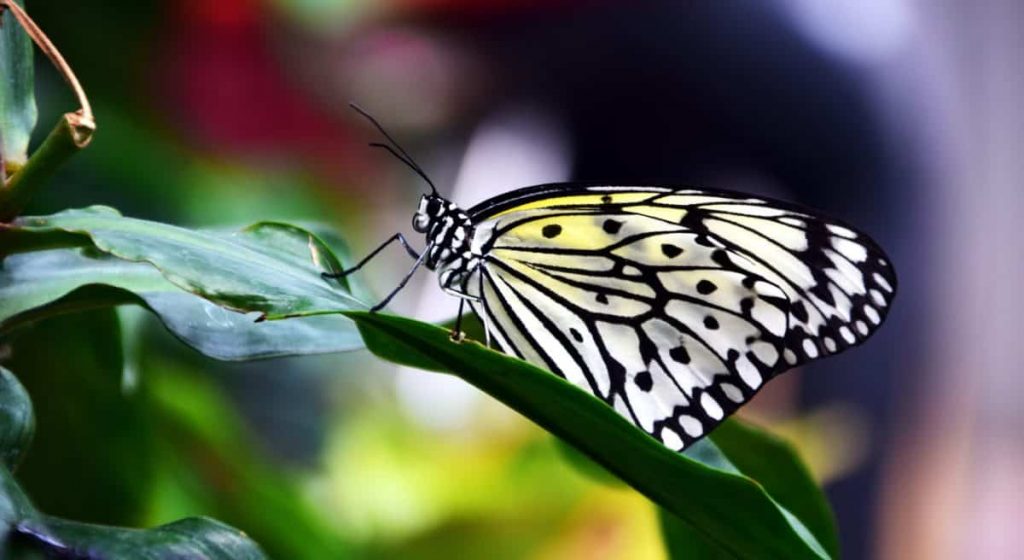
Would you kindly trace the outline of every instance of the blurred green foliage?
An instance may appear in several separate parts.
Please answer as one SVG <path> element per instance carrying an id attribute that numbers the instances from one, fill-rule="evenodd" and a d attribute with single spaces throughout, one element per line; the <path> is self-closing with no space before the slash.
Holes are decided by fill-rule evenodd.
<path id="1" fill-rule="evenodd" d="M 122 389 L 122 354 L 119 323 L 113 308 L 79 313 L 35 323 L 19 332 L 11 341 L 13 357 L 6 363 L 19 377 L 33 399 L 37 420 L 36 438 L 18 474 L 19 480 L 37 505 L 51 514 L 92 523 L 132 525 L 140 518 L 155 469 L 155 434 L 153 430 L 148 391 L 140 390 L 127 396 Z"/>

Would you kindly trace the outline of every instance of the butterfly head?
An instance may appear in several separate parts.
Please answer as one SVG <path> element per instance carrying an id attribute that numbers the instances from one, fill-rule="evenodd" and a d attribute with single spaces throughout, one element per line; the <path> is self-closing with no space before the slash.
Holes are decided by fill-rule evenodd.
<path id="1" fill-rule="evenodd" d="M 432 194 L 428 194 L 421 197 L 417 210 L 413 218 L 412 223 L 414 230 L 420 233 L 426 233 L 430 228 L 431 224 L 440 218 L 443 214 L 446 201 L 439 196 Z"/>

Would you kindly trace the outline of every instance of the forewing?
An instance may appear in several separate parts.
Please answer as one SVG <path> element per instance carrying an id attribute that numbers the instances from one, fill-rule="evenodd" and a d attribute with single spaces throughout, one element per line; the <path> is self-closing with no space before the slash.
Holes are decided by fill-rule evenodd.
<path id="1" fill-rule="evenodd" d="M 672 448 L 680 449 L 708 432 L 760 388 L 765 381 L 790 365 L 861 342 L 883 318 L 896 283 L 882 254 L 860 233 L 783 205 L 725 194 L 662 188 L 593 187 L 553 193 L 547 192 L 477 213 L 476 249 L 485 255 L 483 266 L 468 280 L 467 291 L 480 299 L 475 309 L 504 350 L 549 369 L 588 390 Z"/>
<path id="2" fill-rule="evenodd" d="M 790 367 L 824 355 L 836 353 L 865 341 L 882 323 L 896 293 L 897 279 L 888 258 L 872 239 L 856 229 L 792 204 L 732 192 L 663 187 L 619 187 L 594 185 L 556 184 L 519 189 L 469 211 L 475 222 L 502 222 L 496 234 L 516 220 L 549 212 L 589 212 L 598 211 L 645 216 L 694 233 L 699 240 L 729 249 L 729 254 L 740 256 L 733 264 L 782 288 L 791 304 L 784 353 L 785 361 Z"/>

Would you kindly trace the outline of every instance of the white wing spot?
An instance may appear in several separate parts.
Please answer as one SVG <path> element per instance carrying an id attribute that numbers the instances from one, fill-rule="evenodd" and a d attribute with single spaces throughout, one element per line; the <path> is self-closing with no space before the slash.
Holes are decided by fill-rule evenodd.
<path id="1" fill-rule="evenodd" d="M 871 297 L 875 304 L 881 307 L 886 307 L 886 301 L 883 295 L 877 290 L 871 288 L 870 293 Z"/>
<path id="2" fill-rule="evenodd" d="M 679 424 L 687 434 L 694 438 L 699 437 L 703 434 L 703 428 L 701 422 L 697 419 L 688 415 L 681 415 L 679 419 Z"/>
<path id="3" fill-rule="evenodd" d="M 818 357 L 818 349 L 811 338 L 805 338 L 802 347 L 805 353 L 808 357 L 812 359 Z"/>
<path id="4" fill-rule="evenodd" d="M 857 237 L 856 233 L 849 229 L 844 227 L 833 224 L 826 225 L 829 232 L 835 235 L 849 239 L 856 239 Z"/>
<path id="5" fill-rule="evenodd" d="M 771 344 L 766 342 L 761 341 L 753 344 L 751 349 L 755 356 L 763 363 L 770 366 L 775 364 L 779 358 L 777 349 Z"/>
<path id="6" fill-rule="evenodd" d="M 788 364 L 792 365 L 796 364 L 798 360 L 796 355 L 791 349 L 786 349 L 783 354 L 784 358 Z"/>
<path id="7" fill-rule="evenodd" d="M 682 449 L 684 445 L 682 440 L 674 430 L 664 427 L 660 432 L 660 438 L 663 444 L 673 450 L 678 450 Z"/>
<path id="8" fill-rule="evenodd" d="M 877 325 L 882 321 L 878 313 L 873 306 L 865 305 L 863 309 L 865 314 L 871 323 Z"/>
<path id="9" fill-rule="evenodd" d="M 739 388 L 729 383 L 722 383 L 721 388 L 726 397 L 735 403 L 740 403 L 744 402 L 743 395 Z"/>
<path id="10" fill-rule="evenodd" d="M 833 353 L 837 350 L 837 345 L 835 341 L 830 337 L 824 337 L 823 340 L 825 346 L 828 352 Z"/>
<path id="11" fill-rule="evenodd" d="M 852 331 L 845 325 L 839 328 L 839 332 L 843 339 L 849 344 L 853 344 L 856 340 L 856 338 Z"/>
<path id="12" fill-rule="evenodd" d="M 716 420 L 722 419 L 724 415 L 724 411 L 714 398 L 709 393 L 704 393 L 700 399 L 700 403 L 707 415 Z"/>
<path id="13" fill-rule="evenodd" d="M 741 378 L 750 388 L 755 389 L 761 385 L 763 380 L 761 374 L 753 364 L 746 357 L 741 357 L 735 361 L 735 366 Z"/>
<path id="14" fill-rule="evenodd" d="M 873 278 L 877 284 L 890 293 L 893 292 L 893 289 L 889 282 L 880 274 L 876 272 L 873 274 Z"/>

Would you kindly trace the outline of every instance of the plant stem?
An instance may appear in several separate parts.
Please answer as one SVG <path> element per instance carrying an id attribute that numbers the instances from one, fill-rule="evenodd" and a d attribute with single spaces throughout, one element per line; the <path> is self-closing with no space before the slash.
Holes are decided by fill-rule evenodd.
<path id="1" fill-rule="evenodd" d="M 66 113 L 22 168 L 9 178 L 8 182 L 0 187 L 0 222 L 10 221 L 20 213 L 36 193 L 55 173 L 59 166 L 88 143 L 94 127 L 82 123 L 82 116 L 77 113 Z"/>
<path id="2" fill-rule="evenodd" d="M 19 5 L 12 0 L 0 0 L 0 12 L 7 8 L 39 48 L 51 61 L 74 92 L 81 108 L 74 112 L 65 113 L 43 143 L 22 167 L 12 173 L 7 169 L 8 175 L 0 185 L 0 222 L 12 221 L 25 207 L 34 195 L 64 161 L 79 150 L 84 148 L 90 143 L 96 126 L 90 103 L 76 76 L 61 54 L 43 32 Z"/>

